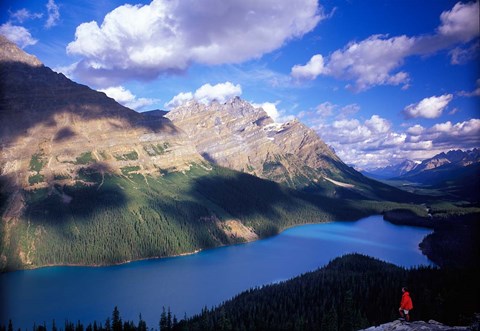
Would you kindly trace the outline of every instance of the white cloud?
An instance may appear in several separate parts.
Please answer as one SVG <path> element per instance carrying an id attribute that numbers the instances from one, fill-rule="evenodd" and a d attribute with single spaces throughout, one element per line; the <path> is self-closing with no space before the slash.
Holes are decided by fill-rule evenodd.
<path id="1" fill-rule="evenodd" d="M 9 22 L 0 25 L 0 34 L 4 35 L 6 38 L 15 43 L 22 49 L 30 45 L 35 45 L 38 40 L 34 39 L 30 33 L 27 29 L 21 26 L 13 25 Z"/>
<path id="2" fill-rule="evenodd" d="M 130 91 L 122 86 L 114 86 L 116 87 L 111 87 L 104 89 L 100 89 L 99 91 L 104 93 L 111 98 L 115 99 L 119 103 L 129 108 L 136 110 L 140 110 L 145 107 L 150 106 L 158 100 L 147 98 L 138 98 Z"/>
<path id="3" fill-rule="evenodd" d="M 53 71 L 64 74 L 67 78 L 72 79 L 73 74 L 76 69 L 78 62 L 73 63 L 73 64 L 65 66 L 60 66 L 52 68 Z"/>
<path id="4" fill-rule="evenodd" d="M 26 8 L 22 8 L 22 9 L 16 11 L 10 14 L 10 18 L 14 21 L 21 23 L 22 23 L 30 19 L 37 19 L 42 17 L 44 15 L 41 13 L 30 13 Z"/>
<path id="5" fill-rule="evenodd" d="M 477 2 L 463 3 L 459 2 L 452 8 L 452 10 L 443 12 L 440 17 L 441 21 L 441 24 L 438 29 L 439 34 L 459 41 L 468 42 L 480 34 L 480 30 L 479 19 L 480 15 L 479 10 L 479 3 Z"/>
<path id="6" fill-rule="evenodd" d="M 443 49 L 447 49 L 458 44 L 469 42 L 480 34 L 478 21 L 479 13 L 479 5 L 477 1 L 465 4 L 459 2 L 449 11 L 443 12 L 440 17 L 441 23 L 435 34 L 410 37 L 404 35 L 393 37 L 385 35 L 373 35 L 364 40 L 347 44 L 344 48 L 335 51 L 327 57 L 316 54 L 304 65 L 296 65 L 292 67 L 291 76 L 298 79 L 312 80 L 321 75 L 332 76 L 341 80 L 353 81 L 354 85 L 346 85 L 357 92 L 366 90 L 374 86 L 383 85 L 402 85 L 403 90 L 409 87 L 409 76 L 407 72 L 399 70 L 407 57 L 415 55 L 427 55 Z M 472 46 L 466 50 L 457 49 L 457 51 L 452 51 L 452 61 L 464 61 L 472 58 L 472 53 L 476 48 Z"/>
<path id="7" fill-rule="evenodd" d="M 324 60 L 322 55 L 319 54 L 312 56 L 312 58 L 304 65 L 295 65 L 291 70 L 291 74 L 295 79 L 299 79 L 312 80 L 321 74 L 325 73 Z"/>
<path id="8" fill-rule="evenodd" d="M 480 52 L 480 43 L 478 42 L 477 42 L 465 48 L 461 47 L 457 47 L 450 51 L 449 54 L 451 57 L 451 64 L 457 65 L 461 65 L 466 63 L 472 60 L 477 59 Z"/>
<path id="9" fill-rule="evenodd" d="M 417 136 L 421 135 L 424 131 L 424 127 L 420 125 L 417 124 L 413 126 L 408 128 L 406 132 L 412 136 Z"/>
<path id="10" fill-rule="evenodd" d="M 444 151 L 455 149 L 471 149 L 480 146 L 480 119 L 473 119 L 463 122 L 453 123 L 449 121 L 437 123 L 427 128 L 417 124 L 409 127 L 404 130 L 394 130 L 392 124 L 384 118 L 376 114 L 363 121 L 355 118 L 336 120 L 330 123 L 319 121 L 309 116 L 305 119 L 308 123 L 328 145 L 332 146 L 341 159 L 348 164 L 353 164 L 359 167 L 370 168 L 384 166 L 407 159 L 422 160 Z"/>
<path id="11" fill-rule="evenodd" d="M 292 76 L 296 78 L 310 79 L 314 79 L 321 74 L 335 77 L 339 79 L 350 80 L 355 80 L 355 90 L 360 91 L 364 90 L 376 85 L 391 85 L 408 84 L 409 80 L 408 74 L 404 72 L 392 72 L 401 65 L 414 43 L 414 39 L 404 36 L 392 38 L 387 38 L 383 35 L 373 35 L 365 40 L 348 44 L 345 48 L 333 52 L 324 64 L 324 58 L 319 54 L 314 55 L 308 63 L 304 66 L 297 65 L 292 68 Z M 308 64 L 316 59 L 322 59 L 322 66 L 321 70 L 309 70 L 312 66 Z"/>
<path id="12" fill-rule="evenodd" d="M 56 4 L 54 0 L 48 0 L 48 2 L 46 5 L 48 16 L 47 20 L 45 24 L 45 28 L 49 29 L 57 24 L 60 18 L 59 8 L 57 4 Z"/>
<path id="13" fill-rule="evenodd" d="M 332 103 L 327 101 L 328 102 L 324 102 L 316 107 L 316 113 L 321 116 L 324 117 L 328 117 L 332 115 L 334 110 L 338 107 L 338 106 Z"/>
<path id="14" fill-rule="evenodd" d="M 285 115 L 285 111 L 277 109 L 277 105 L 281 102 L 279 101 L 278 101 L 274 103 L 270 102 L 265 102 L 260 104 L 256 103 L 252 103 L 252 106 L 256 108 L 261 108 L 266 112 L 268 116 L 272 118 L 275 122 L 280 123 L 287 122 L 285 121 L 293 120 L 295 117 L 291 115 Z"/>
<path id="15" fill-rule="evenodd" d="M 440 117 L 443 111 L 447 106 L 454 96 L 451 94 L 446 94 L 439 96 L 434 96 L 426 98 L 415 104 L 410 104 L 404 109 L 404 113 L 407 118 L 416 118 L 420 117 L 427 118 L 431 119 Z"/>
<path id="16" fill-rule="evenodd" d="M 219 103 L 223 103 L 231 99 L 236 96 L 241 96 L 242 92 L 241 86 L 239 84 L 235 85 L 228 81 L 224 83 L 220 83 L 215 85 L 205 84 L 195 91 L 194 96 L 195 99 L 202 103 L 207 104 L 213 101 L 218 101 Z"/>
<path id="17" fill-rule="evenodd" d="M 218 101 L 219 103 L 223 103 L 231 99 L 236 96 L 240 96 L 242 94 L 242 90 L 240 84 L 234 85 L 230 82 L 227 82 L 214 85 L 208 84 L 204 84 L 193 93 L 191 92 L 182 92 L 173 97 L 171 100 L 164 104 L 165 109 L 172 109 L 190 100 L 194 99 L 201 103 L 208 104 L 214 101 Z"/>
<path id="18" fill-rule="evenodd" d="M 165 109 L 172 109 L 177 107 L 193 99 L 193 94 L 190 92 L 180 92 L 180 93 L 173 97 L 171 100 L 164 104 Z"/>
<path id="19" fill-rule="evenodd" d="M 385 133 L 389 131 L 391 127 L 391 126 L 390 122 L 383 118 L 377 115 L 373 115 L 370 119 L 365 121 L 365 126 L 370 129 L 373 133 Z"/>
<path id="20" fill-rule="evenodd" d="M 84 71 L 76 73 L 88 81 L 88 75 L 110 75 L 112 80 L 120 80 L 133 77 L 147 79 L 155 77 L 162 73 L 169 73 L 187 70 L 192 63 L 212 65 L 231 63 L 238 63 L 261 56 L 278 48 L 291 39 L 300 37 L 314 28 L 325 16 L 316 0 L 301 0 L 297 1 L 283 0 L 250 1 L 238 0 L 227 1 L 219 0 L 205 0 L 200 3 L 195 0 L 153 0 L 149 5 L 122 5 L 108 13 L 100 25 L 95 21 L 84 23 L 77 27 L 74 40 L 67 47 L 67 53 L 83 57 L 84 64 L 77 69 Z"/>

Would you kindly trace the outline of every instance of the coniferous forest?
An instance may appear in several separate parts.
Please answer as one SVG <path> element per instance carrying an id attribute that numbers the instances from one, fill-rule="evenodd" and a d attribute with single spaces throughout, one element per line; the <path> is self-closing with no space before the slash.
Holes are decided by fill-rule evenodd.
<path id="1" fill-rule="evenodd" d="M 159 321 L 157 325 L 147 325 L 140 315 L 138 321 L 123 321 L 119 309 L 115 307 L 111 316 L 107 317 L 105 321 L 81 322 L 66 321 L 61 324 L 54 320 L 49 329 L 43 321 L 31 327 L 35 331 L 106 331 L 187 330 L 323 330 L 347 331 L 354 330 L 391 321 L 397 318 L 402 286 L 408 286 L 415 307 L 411 313 L 412 320 L 426 320 L 433 319 L 449 325 L 469 325 L 475 312 L 480 311 L 480 269 L 465 269 L 422 267 L 406 269 L 358 254 L 352 254 L 332 260 L 326 267 L 302 275 L 287 281 L 248 290 L 217 307 L 210 309 L 204 308 L 200 314 L 189 318 L 185 317 L 180 320 L 170 312 L 169 308 L 159 307 Z M 0 326 L 0 331 L 15 331 L 15 320 L 8 324 Z"/>

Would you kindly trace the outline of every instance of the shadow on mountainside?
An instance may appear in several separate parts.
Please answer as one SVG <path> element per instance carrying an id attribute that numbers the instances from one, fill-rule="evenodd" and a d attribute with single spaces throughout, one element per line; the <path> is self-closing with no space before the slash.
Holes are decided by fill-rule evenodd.
<path id="1" fill-rule="evenodd" d="M 379 213 L 379 206 L 371 207 L 353 200 L 322 195 L 317 192 L 311 193 L 296 190 L 269 180 L 262 179 L 251 175 L 222 168 L 216 168 L 217 173 L 213 175 L 203 176 L 195 179 L 189 194 L 198 194 L 221 208 L 233 217 L 246 221 L 261 219 L 273 225 L 277 231 L 287 226 L 305 223 L 318 223 L 323 221 L 344 220 L 354 220 L 365 216 Z"/>
<path id="2" fill-rule="evenodd" d="M 93 215 L 102 211 L 106 211 L 127 205 L 128 197 L 122 188 L 110 180 L 111 176 L 108 166 L 104 164 L 99 163 L 91 166 L 82 168 L 77 175 L 77 181 L 75 185 L 50 184 L 49 187 L 24 192 L 26 205 L 26 209 L 24 214 L 27 219 L 38 224 L 46 223 L 54 225 L 60 225 L 71 220 L 78 221 L 86 221 Z"/>
<path id="3" fill-rule="evenodd" d="M 37 67 L 18 62 L 1 62 L 0 67 L 0 129 L 2 142 L 7 145 L 13 142 L 20 136 L 27 135 L 29 129 L 41 123 L 48 126 L 56 125 L 55 115 L 61 113 L 71 113 L 86 121 L 100 119 L 124 120 L 128 125 L 118 129 L 125 129 L 141 127 L 154 132 L 165 131 L 174 134 L 177 130 L 170 120 L 160 116 L 155 117 L 145 116 L 121 105 L 103 93 L 95 91 L 84 85 L 78 84 L 70 80 L 62 74 L 57 73 L 44 66 Z M 60 140 L 68 138 L 73 132 L 63 131 L 55 138 Z"/>

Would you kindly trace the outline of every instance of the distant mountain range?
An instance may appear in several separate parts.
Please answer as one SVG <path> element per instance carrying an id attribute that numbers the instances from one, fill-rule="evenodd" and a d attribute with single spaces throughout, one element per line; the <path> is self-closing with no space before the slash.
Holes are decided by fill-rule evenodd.
<path id="1" fill-rule="evenodd" d="M 63 264 L 109 264 L 149 257 L 168 256 L 193 252 L 201 249 L 251 240 L 277 233 L 288 226 L 339 219 L 352 219 L 398 207 L 395 203 L 385 203 L 378 200 L 413 201 L 415 196 L 368 178 L 348 166 L 310 129 L 296 120 L 281 124 L 275 123 L 264 111 L 239 98 L 223 103 L 214 102 L 208 105 L 192 101 L 167 113 L 161 110 L 138 113 L 119 104 L 104 94 L 74 82 L 44 66 L 37 58 L 24 52 L 0 35 L 0 135 L 2 152 L 0 156 L 0 210 L 2 217 L 0 224 L 0 270 Z"/>
<path id="2" fill-rule="evenodd" d="M 480 196 L 478 188 L 480 185 L 480 150 L 476 148 L 468 151 L 454 150 L 440 153 L 431 158 L 423 160 L 420 164 L 410 160 L 406 160 L 396 165 L 364 172 L 364 174 L 373 178 L 384 179 L 389 179 L 397 181 L 406 181 L 419 184 L 443 191 L 445 193 L 450 193 L 471 200 L 479 201 Z"/>
<path id="3" fill-rule="evenodd" d="M 446 169 L 457 169 L 469 166 L 480 162 L 480 150 L 475 148 L 475 149 L 466 151 L 458 150 L 453 150 L 435 155 L 434 157 L 426 159 L 419 163 L 411 160 L 407 159 L 395 165 L 391 165 L 381 168 L 361 171 L 365 174 L 375 178 L 390 179 L 402 179 L 411 178 L 418 174 L 439 168 Z"/>
<path id="4" fill-rule="evenodd" d="M 382 168 L 378 168 L 369 170 L 364 170 L 360 171 L 365 175 L 373 178 L 384 179 L 388 179 L 398 177 L 403 175 L 416 168 L 420 164 L 414 161 L 406 159 L 402 162 L 394 165 L 390 165 Z"/>

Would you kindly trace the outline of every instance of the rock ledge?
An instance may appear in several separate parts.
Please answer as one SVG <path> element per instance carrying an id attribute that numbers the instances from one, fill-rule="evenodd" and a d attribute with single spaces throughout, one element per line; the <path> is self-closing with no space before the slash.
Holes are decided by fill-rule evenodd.
<path id="1" fill-rule="evenodd" d="M 395 320 L 395 321 L 377 326 L 375 326 L 365 329 L 358 331 L 421 331 L 462 331 L 473 330 L 469 327 L 465 326 L 447 326 L 441 323 L 434 320 L 429 320 L 428 322 L 422 321 L 418 321 L 408 322 L 400 320 Z"/>

